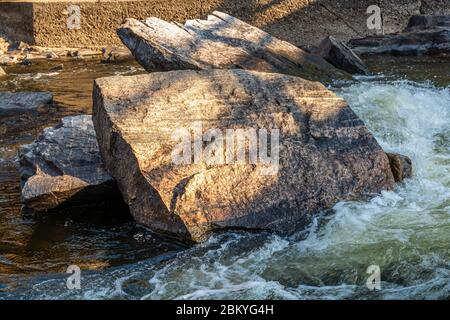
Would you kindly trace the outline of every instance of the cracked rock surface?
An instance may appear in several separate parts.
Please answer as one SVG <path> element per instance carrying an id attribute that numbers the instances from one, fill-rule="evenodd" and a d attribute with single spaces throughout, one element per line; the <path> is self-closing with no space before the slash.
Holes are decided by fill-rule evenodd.
<path id="1" fill-rule="evenodd" d="M 106 167 L 116 180 L 124 198 L 136 220 L 156 231 L 170 233 L 189 240 L 202 241 L 211 231 L 229 228 L 266 229 L 285 234 L 304 229 L 318 212 L 332 208 L 338 201 L 365 198 L 394 187 L 394 179 L 387 156 L 373 136 L 344 100 L 325 88 L 322 84 L 287 75 L 240 70 L 224 70 L 213 69 L 201 71 L 175 71 L 125 77 L 121 76 L 97 79 L 94 86 L 94 112 L 93 119 L 100 150 Z M 225 155 L 232 150 L 218 135 L 208 139 L 195 134 L 201 122 L 200 133 L 224 132 L 228 129 L 279 129 L 279 168 L 267 175 L 267 164 L 261 161 L 251 162 L 249 158 L 240 163 L 208 161 L 201 157 L 199 161 L 173 162 L 173 153 L 180 144 L 179 130 L 187 130 L 190 143 L 202 147 L 204 154 Z M 273 145 L 268 137 L 269 151 L 273 155 Z M 192 149 L 190 144 L 183 152 Z"/>

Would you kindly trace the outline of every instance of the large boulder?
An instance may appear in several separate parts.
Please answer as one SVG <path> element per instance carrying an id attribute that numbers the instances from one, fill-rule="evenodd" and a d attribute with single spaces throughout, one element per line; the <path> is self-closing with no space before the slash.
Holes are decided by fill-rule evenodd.
<path id="1" fill-rule="evenodd" d="M 122 201 L 115 182 L 104 168 L 100 155 L 91 116 L 83 115 L 63 118 L 59 126 L 44 129 L 43 133 L 31 144 L 22 146 L 19 152 L 19 156 L 22 191 L 22 200 L 26 208 L 39 212 L 48 210 L 63 206 L 96 206 L 105 201 L 117 202 Z"/>
<path id="2" fill-rule="evenodd" d="M 93 119 L 101 154 L 107 169 L 114 176 L 134 218 L 155 231 L 165 232 L 196 241 L 202 240 L 211 231 L 224 228 L 270 229 L 284 234 L 305 228 L 316 213 L 334 206 L 338 201 L 365 198 L 394 187 L 394 180 L 387 156 L 364 124 L 343 100 L 321 84 L 286 75 L 242 70 L 222 70 L 212 69 L 200 71 L 176 71 L 124 77 L 120 76 L 97 79 L 94 84 Z M 240 139 L 251 136 L 251 140 L 243 143 Z"/>
<path id="3" fill-rule="evenodd" d="M 52 93 L 48 92 L 0 92 L 0 116 L 11 116 L 19 114 L 28 113 L 36 113 L 48 111 L 52 104 L 53 98 Z"/>
<path id="4" fill-rule="evenodd" d="M 327 36 L 329 37 L 324 38 L 314 52 L 315 53 L 322 57 L 336 67 L 345 71 L 351 74 L 368 74 L 369 72 L 367 67 L 364 63 L 348 46 L 331 36 Z"/>
<path id="5" fill-rule="evenodd" d="M 158 18 L 154 17 L 141 21 L 134 19 L 127 19 L 123 25 L 119 27 L 117 32 L 122 41 L 130 50 L 138 62 L 148 71 L 162 71 L 186 69 L 194 69 L 198 70 L 215 68 L 224 69 L 238 68 L 257 71 L 280 73 L 299 76 L 311 80 L 328 81 L 349 76 L 345 72 L 338 70 L 319 56 L 311 54 L 285 41 L 280 40 L 257 28 L 224 13 L 216 11 L 205 20 L 189 20 L 183 25 L 167 22 Z"/>
<path id="6" fill-rule="evenodd" d="M 348 44 L 357 54 L 382 54 L 405 55 L 446 54 L 450 53 L 450 16 L 441 16 L 437 17 L 427 16 L 413 16 L 410 20 L 406 29 L 401 33 L 376 36 L 372 36 L 364 38 L 351 40 Z"/>

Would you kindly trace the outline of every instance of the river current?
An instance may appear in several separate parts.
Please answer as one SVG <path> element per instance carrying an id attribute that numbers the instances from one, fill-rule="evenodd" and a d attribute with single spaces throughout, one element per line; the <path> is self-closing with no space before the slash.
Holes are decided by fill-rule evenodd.
<path id="1" fill-rule="evenodd" d="M 18 144 L 31 141 L 42 124 L 32 130 L 18 129 L 12 134 L 2 133 L 0 187 L 0 299 L 450 299 L 450 61 L 446 58 L 372 58 L 367 61 L 375 75 L 335 84 L 330 88 L 346 99 L 352 108 L 365 123 L 386 151 L 406 154 L 413 161 L 413 177 L 398 185 L 394 191 L 382 193 L 369 201 L 337 203 L 331 215 L 317 217 L 307 231 L 288 237 L 281 237 L 270 233 L 230 232 L 215 235 L 205 243 L 191 247 L 158 237 L 145 229 L 134 224 L 127 213 L 114 214 L 88 212 L 81 214 L 39 218 L 21 214 L 17 174 L 14 167 L 15 153 Z M 16 67 L 7 81 L 0 86 L 0 90 L 46 89 L 54 92 L 60 106 L 44 125 L 54 124 L 61 115 L 90 112 L 90 94 L 92 79 L 110 74 L 131 74 L 144 72 L 134 64 L 106 66 L 94 62 L 80 62 L 72 69 L 76 71 L 71 78 L 65 70 L 50 76 L 48 72 L 31 82 L 42 66 L 36 66 L 36 70 Z M 79 264 L 82 268 L 81 290 L 67 290 L 65 268 L 71 264 Z M 372 291 L 367 288 L 368 267 L 374 265 L 380 268 L 381 289 Z"/>

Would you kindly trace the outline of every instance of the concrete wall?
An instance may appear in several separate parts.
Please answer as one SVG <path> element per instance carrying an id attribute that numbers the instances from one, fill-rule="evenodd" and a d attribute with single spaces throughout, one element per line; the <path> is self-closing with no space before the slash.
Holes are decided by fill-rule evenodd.
<path id="1" fill-rule="evenodd" d="M 382 9 L 386 32 L 396 32 L 404 28 L 409 17 L 414 14 L 450 14 L 449 0 L 278 0 L 137 0 L 133 1 L 119 0 L 96 1 L 86 0 L 71 1 L 39 0 L 13 3 L 0 0 L 0 32 L 16 40 L 23 40 L 37 45 L 53 47 L 60 46 L 72 47 L 83 46 L 101 46 L 121 43 L 114 31 L 126 16 L 141 19 L 150 16 L 156 16 L 168 20 L 182 22 L 187 19 L 204 17 L 214 10 L 223 11 L 264 29 L 274 35 L 300 46 L 316 45 L 322 37 L 331 34 L 342 40 L 373 34 L 366 26 L 366 9 L 369 5 L 378 4 Z M 67 29 L 67 8 L 69 3 L 79 5 L 81 9 L 81 30 L 71 30 Z"/>

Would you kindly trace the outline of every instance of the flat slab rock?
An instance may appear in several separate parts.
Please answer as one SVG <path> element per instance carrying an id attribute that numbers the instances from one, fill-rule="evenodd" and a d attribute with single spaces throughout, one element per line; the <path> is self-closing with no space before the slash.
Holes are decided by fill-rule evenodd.
<path id="1" fill-rule="evenodd" d="M 450 53 L 450 16 L 412 16 L 407 27 L 402 33 L 379 36 L 373 36 L 360 39 L 353 39 L 347 44 L 358 54 L 382 54 L 405 55 L 419 55 L 446 54 Z"/>
<path id="2" fill-rule="evenodd" d="M 33 144 L 22 146 L 19 151 L 19 155 L 22 191 L 22 199 L 24 206 L 37 212 L 50 210 L 62 205 L 72 206 L 95 205 L 108 199 L 114 201 L 115 195 L 119 194 L 114 180 L 104 168 L 100 155 L 91 116 L 83 115 L 63 118 L 61 124 L 55 127 L 46 128 Z"/>
<path id="3" fill-rule="evenodd" d="M 187 20 L 184 25 L 165 21 L 155 17 L 140 21 L 131 18 L 126 20 L 124 24 L 118 28 L 117 32 L 121 40 L 130 50 L 138 62 L 148 71 L 163 71 L 189 69 L 201 70 L 214 68 L 223 69 L 239 68 L 243 69 L 266 72 L 275 72 L 299 76 L 311 80 L 327 81 L 338 78 L 345 78 L 349 75 L 334 67 L 319 56 L 311 54 L 285 41 L 278 39 L 263 31 L 227 14 L 216 11 L 205 20 Z"/>
<path id="4" fill-rule="evenodd" d="M 298 77 L 241 70 L 212 70 L 201 71 L 176 71 L 124 77 L 120 76 L 97 79 L 94 85 L 94 111 L 93 119 L 101 153 L 108 171 L 113 175 L 132 214 L 137 221 L 156 231 L 170 233 L 186 239 L 201 241 L 212 231 L 224 228 L 268 229 L 285 234 L 303 229 L 319 211 L 331 208 L 340 200 L 365 198 L 394 187 L 394 179 L 387 156 L 364 124 L 343 100 L 317 82 L 311 82 Z M 182 129 L 199 131 L 204 134 L 213 129 L 224 135 L 227 129 L 261 130 L 279 128 L 279 164 L 277 172 L 267 175 L 268 165 L 262 161 L 235 163 L 231 161 L 213 163 L 201 157 L 195 162 L 180 163 L 172 161 L 172 153 L 179 147 L 180 139 L 173 136 Z M 221 155 L 233 149 L 220 144 L 220 138 L 206 140 L 193 134 L 192 142 L 205 148 L 215 141 L 212 154 Z M 274 156 L 277 148 L 269 150 Z"/>
<path id="5" fill-rule="evenodd" d="M 40 112 L 47 111 L 51 107 L 53 99 L 52 93 L 48 92 L 0 92 L 0 116 L 9 116 L 29 112 Z"/>
<path id="6" fill-rule="evenodd" d="M 339 41 L 332 36 L 328 36 L 322 40 L 317 49 L 315 49 L 314 53 L 317 54 L 336 67 L 345 71 L 351 74 L 368 74 L 369 72 L 367 67 L 358 55 L 351 49 L 345 44 Z"/>

